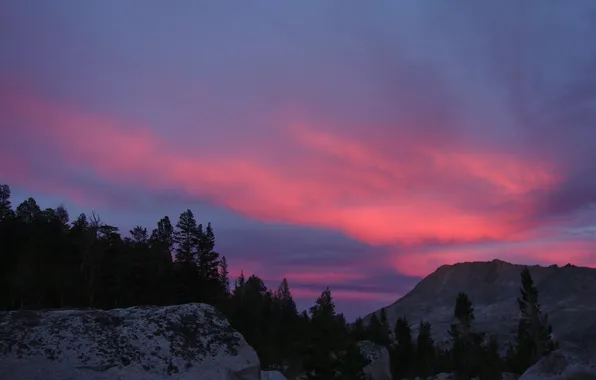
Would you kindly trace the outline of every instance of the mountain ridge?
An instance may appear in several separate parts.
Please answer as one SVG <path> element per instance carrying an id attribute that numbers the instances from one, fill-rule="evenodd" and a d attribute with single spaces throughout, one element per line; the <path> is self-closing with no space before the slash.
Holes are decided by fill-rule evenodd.
<path id="1" fill-rule="evenodd" d="M 442 265 L 419 282 L 410 292 L 384 308 L 392 329 L 399 317 L 406 316 L 415 330 L 421 319 L 432 323 L 433 336 L 437 342 L 445 344 L 448 338 L 447 331 L 453 319 L 453 309 L 457 293 L 462 291 L 468 294 L 474 305 L 476 318 L 475 323 L 477 329 L 497 337 L 503 345 L 512 340 L 516 330 L 519 313 L 516 301 L 519 294 L 521 269 L 528 267 L 540 294 L 539 299 L 543 311 L 548 313 L 555 338 L 559 340 L 563 346 L 575 351 L 579 349 L 596 352 L 596 269 L 568 264 L 564 266 L 553 265 L 549 266 L 513 264 L 499 259 L 488 261 L 476 261 Z M 373 313 L 380 313 L 380 309 L 365 316 L 363 321 L 368 322 Z"/>

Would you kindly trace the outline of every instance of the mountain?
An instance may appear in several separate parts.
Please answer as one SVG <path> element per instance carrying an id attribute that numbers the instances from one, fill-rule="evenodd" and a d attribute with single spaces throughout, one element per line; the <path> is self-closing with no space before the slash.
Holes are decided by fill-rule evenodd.
<path id="1" fill-rule="evenodd" d="M 434 337 L 437 342 L 445 342 L 448 336 L 447 331 L 452 321 L 456 296 L 459 291 L 466 292 L 474 303 L 477 330 L 496 335 L 503 344 L 512 339 L 516 329 L 519 314 L 516 300 L 520 293 L 520 272 L 525 267 L 498 260 L 487 262 L 468 262 L 442 266 L 418 283 L 413 290 L 386 308 L 388 319 L 393 326 L 399 317 L 406 316 L 415 329 L 421 319 L 432 323 Z M 575 266 L 568 264 L 562 267 L 555 265 L 547 267 L 537 266 L 528 266 L 539 292 L 539 298 L 543 311 L 547 312 L 553 328 L 553 333 L 562 346 L 577 351 L 578 349 L 596 352 L 596 269 Z M 372 313 L 364 317 L 365 323 L 370 319 Z"/>

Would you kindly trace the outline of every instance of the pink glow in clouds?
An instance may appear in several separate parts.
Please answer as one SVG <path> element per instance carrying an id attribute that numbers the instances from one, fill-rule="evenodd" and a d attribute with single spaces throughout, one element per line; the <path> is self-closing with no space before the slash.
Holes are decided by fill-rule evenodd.
<path id="1" fill-rule="evenodd" d="M 354 139 L 326 132 L 324 126 L 299 126 L 287 121 L 283 140 L 276 143 L 286 147 L 289 155 L 298 154 L 303 160 L 286 160 L 285 166 L 265 160 L 263 150 L 241 154 L 215 155 L 209 147 L 200 152 L 179 150 L 168 140 L 153 133 L 148 127 L 82 113 L 68 107 L 31 96 L 13 95 L 4 93 L 1 117 L 15 121 L 24 127 L 10 132 L 16 136 L 35 136 L 35 143 L 51 151 L 66 165 L 79 170 L 90 170 L 96 175 L 112 183 L 138 186 L 154 190 L 182 189 L 190 195 L 207 198 L 253 219 L 335 229 L 370 245 L 415 244 L 429 240 L 471 242 L 488 240 L 521 241 L 528 230 L 538 225 L 531 218 L 538 204 L 529 194 L 550 190 L 559 184 L 559 176 L 555 165 L 544 159 L 531 159 L 490 151 L 480 154 L 436 142 L 425 144 L 425 140 L 419 136 L 397 142 L 395 148 L 410 155 L 406 161 L 372 145 L 371 141 Z M 418 276 L 427 274 L 441 264 L 464 260 L 479 254 L 463 251 L 443 252 L 432 254 L 401 254 L 389 260 L 398 272 Z M 36 178 L 33 182 L 27 171 L 12 166 L 2 174 L 10 184 L 34 186 L 44 191 L 51 178 Z M 358 274 L 287 273 L 288 278 L 319 283 L 346 280 Z M 72 193 L 70 189 L 61 189 L 52 184 L 49 191 Z M 2 157 L 4 161 L 21 162 L 22 157 Z"/>

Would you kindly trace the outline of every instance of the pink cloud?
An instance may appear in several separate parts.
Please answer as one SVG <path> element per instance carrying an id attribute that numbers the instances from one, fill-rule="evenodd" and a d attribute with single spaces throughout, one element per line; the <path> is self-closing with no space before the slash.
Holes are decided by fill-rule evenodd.
<path id="1" fill-rule="evenodd" d="M 149 189 L 182 189 L 190 195 L 204 197 L 254 219 L 334 229 L 371 245 L 407 244 L 414 246 L 427 240 L 476 242 L 488 239 L 507 241 L 523 241 L 539 223 L 530 219 L 540 204 L 527 194 L 547 191 L 557 187 L 561 180 L 560 170 L 552 162 L 536 157 L 531 158 L 489 150 L 478 153 L 478 148 L 454 146 L 413 134 L 404 134 L 392 150 L 377 148 L 372 141 L 326 132 L 324 127 L 280 122 L 285 131 L 270 152 L 259 150 L 223 155 L 210 145 L 201 150 L 181 150 L 146 126 L 85 113 L 29 95 L 2 93 L 1 117 L 19 121 L 23 128 L 12 130 L 11 134 L 34 136 L 35 143 L 51 149 L 64 164 L 79 170 L 90 170 L 103 179 L 116 184 L 140 186 Z M 22 157 L 4 157 L 3 171 L 7 181 L 52 192 L 69 194 L 76 200 L 86 200 L 83 191 L 62 188 L 47 175 L 33 178 Z M 438 251 L 431 254 L 403 254 L 391 259 L 391 264 L 402 273 L 413 275 L 427 274 L 439 265 L 469 259 L 471 252 Z M 342 281 L 358 274 L 287 273 L 287 277 L 309 282 Z M 578 251 L 576 259 L 581 261 L 586 251 Z M 533 250 L 522 252 L 532 258 Z"/>

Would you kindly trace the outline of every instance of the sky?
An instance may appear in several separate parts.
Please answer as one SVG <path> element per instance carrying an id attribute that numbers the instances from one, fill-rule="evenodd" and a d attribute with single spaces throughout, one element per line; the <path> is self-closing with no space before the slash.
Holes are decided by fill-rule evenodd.
<path id="1" fill-rule="evenodd" d="M 592 0 L 542 1 L 407 0 L 257 1 L 59 0 L 5 0 L 0 6 L 0 182 L 11 185 L 14 205 L 32 195 L 43 208 L 65 204 L 72 216 L 95 209 L 103 220 L 126 231 L 139 224 L 151 230 L 165 214 L 174 220 L 189 207 L 201 223 L 213 222 L 219 252 L 228 258 L 232 275 L 256 273 L 274 288 L 286 276 L 300 307 L 308 307 L 326 286 L 331 287 L 338 309 L 351 319 L 392 303 L 442 264 L 499 259 L 522 264 L 571 264 L 596 267 L 596 29 L 596 3 Z"/>

